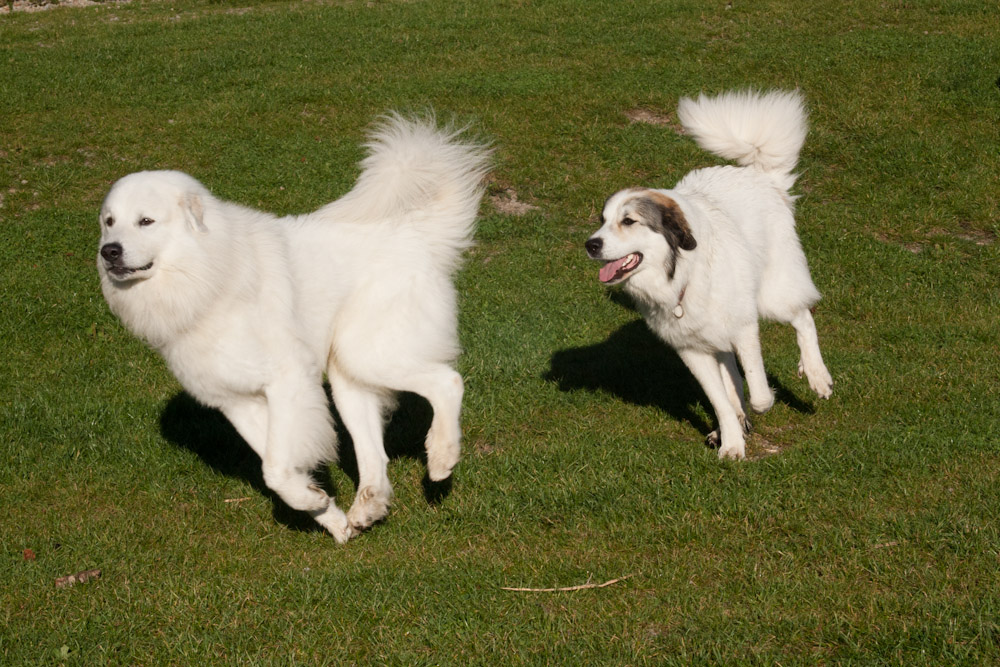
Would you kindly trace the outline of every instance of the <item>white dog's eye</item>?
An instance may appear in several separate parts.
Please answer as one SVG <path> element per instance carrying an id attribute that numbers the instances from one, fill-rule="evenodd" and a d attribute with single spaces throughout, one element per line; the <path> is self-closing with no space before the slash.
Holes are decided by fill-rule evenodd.
<path id="1" fill-rule="evenodd" d="M 151 225 L 155 222 L 152 218 L 144 217 L 139 220 L 139 225 L 142 226 L 147 226 Z"/>
<path id="2" fill-rule="evenodd" d="M 114 223 L 114 218 L 110 216 L 106 218 L 104 222 L 107 227 L 112 227 Z"/>
<path id="3" fill-rule="evenodd" d="M 626 226 L 630 226 L 634 224 L 635 224 L 635 220 L 629 217 L 624 217 L 621 223 L 621 224 Z"/>

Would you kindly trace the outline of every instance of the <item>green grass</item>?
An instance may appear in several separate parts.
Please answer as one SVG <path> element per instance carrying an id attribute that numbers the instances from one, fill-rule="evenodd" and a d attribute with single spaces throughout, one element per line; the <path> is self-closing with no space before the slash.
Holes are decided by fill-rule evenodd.
<path id="1" fill-rule="evenodd" d="M 208 3 L 177 0 L 0 16 L 0 344 L 0 662 L 7 664 L 823 664 L 976 665 L 1000 662 L 1000 464 L 999 241 L 1000 25 L 988 2 L 528 2 L 361 1 Z M 467 123 L 497 147 L 491 195 L 510 189 L 537 209 L 517 217 L 484 202 L 478 242 L 460 276 L 465 455 L 450 486 L 428 486 L 419 452 L 427 406 L 406 399 L 387 436 L 397 500 L 389 519 L 343 548 L 265 490 L 255 457 L 219 415 L 195 405 L 156 356 L 122 329 L 103 303 L 96 276 L 97 208 L 110 183 L 131 170 L 165 167 L 188 170 L 224 197 L 280 213 L 308 211 L 345 192 L 354 179 L 364 130 L 378 113 L 429 109 Z M 620 295 L 602 288 L 581 247 L 607 194 L 627 185 L 669 186 L 691 168 L 717 162 L 669 127 L 630 122 L 633 109 L 672 115 L 678 96 L 744 87 L 800 87 L 809 101 L 812 128 L 801 161 L 799 229 L 822 300 L 815 318 L 835 385 L 833 400 L 819 403 L 794 373 L 798 354 L 790 328 L 764 326 L 765 361 L 780 400 L 749 441 L 753 462 L 721 463 L 701 444 L 713 414 L 678 358 L 654 339 Z M 627 577 L 611 587 L 567 593 L 512 593 L 501 586 L 560 587 Z M 329 479 L 343 507 L 355 491 L 348 453 Z M 99 581 L 56 589 L 56 577 L 101 568 Z"/>

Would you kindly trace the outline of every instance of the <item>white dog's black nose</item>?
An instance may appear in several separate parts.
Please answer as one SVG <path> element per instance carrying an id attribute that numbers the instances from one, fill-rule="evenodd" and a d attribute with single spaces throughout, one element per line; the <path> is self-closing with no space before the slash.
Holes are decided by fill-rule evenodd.
<path id="1" fill-rule="evenodd" d="M 603 245 L 603 240 L 600 238 L 590 238 L 585 242 L 585 246 L 588 252 L 591 256 L 595 256 L 601 253 Z"/>
<path id="2" fill-rule="evenodd" d="M 116 242 L 108 243 L 103 246 L 100 251 L 101 256 L 107 261 L 113 263 L 120 260 L 123 253 L 122 245 Z"/>

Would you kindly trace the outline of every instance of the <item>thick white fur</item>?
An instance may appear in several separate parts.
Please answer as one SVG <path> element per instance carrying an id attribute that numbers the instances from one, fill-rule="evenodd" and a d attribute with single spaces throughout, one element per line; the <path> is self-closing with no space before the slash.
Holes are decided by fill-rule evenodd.
<path id="1" fill-rule="evenodd" d="M 720 431 L 710 434 L 709 441 L 720 445 L 720 458 L 745 458 L 745 433 L 749 430 L 737 357 L 746 375 L 751 407 L 760 413 L 769 409 L 774 400 L 765 375 L 758 333 L 759 316 L 793 325 L 801 354 L 799 370 L 822 399 L 831 396 L 832 379 L 823 362 L 810 308 L 821 298 L 810 278 L 807 262 L 795 230 L 793 198 L 788 191 L 795 179 L 793 170 L 806 133 L 806 116 L 800 95 L 793 92 L 752 93 L 740 92 L 681 100 L 678 111 L 683 127 L 703 148 L 744 165 L 713 167 L 690 172 L 671 190 L 626 189 L 615 194 L 604 205 L 602 226 L 588 241 L 588 250 L 593 258 L 609 262 L 639 252 L 643 261 L 616 282 L 623 282 L 653 331 L 676 350 L 703 388 L 717 416 Z M 676 248 L 656 226 L 658 221 L 642 220 L 644 200 L 666 203 L 668 209 L 676 210 L 697 246 L 692 249 Z"/>
<path id="2" fill-rule="evenodd" d="M 173 171 L 138 172 L 115 182 L 101 208 L 101 249 L 97 261 L 105 299 L 127 328 L 159 351 L 184 388 L 202 403 L 220 409 L 262 459 L 264 481 L 291 507 L 308 512 L 341 543 L 386 515 L 392 497 L 382 436 L 384 418 L 396 392 L 409 391 L 426 397 L 434 412 L 426 443 L 430 479 L 446 479 L 459 458 L 462 379 L 452 366 L 459 352 L 454 274 L 473 233 L 490 151 L 459 139 L 459 131 L 438 129 L 433 120 L 410 120 L 390 115 L 372 133 L 358 182 L 348 194 L 311 214 L 281 218 L 218 199 L 191 176 Z M 355 446 L 360 480 L 355 501 L 346 515 L 312 480 L 311 473 L 322 462 L 336 459 L 336 437 L 322 380 L 328 374 L 334 401 Z"/>

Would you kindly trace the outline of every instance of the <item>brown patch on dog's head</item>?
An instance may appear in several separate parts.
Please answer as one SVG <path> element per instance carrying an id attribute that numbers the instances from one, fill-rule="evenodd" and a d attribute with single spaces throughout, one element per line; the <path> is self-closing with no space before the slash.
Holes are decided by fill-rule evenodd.
<path id="1" fill-rule="evenodd" d="M 656 208 L 660 218 L 661 232 L 667 239 L 673 249 L 694 250 L 698 244 L 692 234 L 686 218 L 677 202 L 659 191 L 647 190 L 642 195 Z"/>

